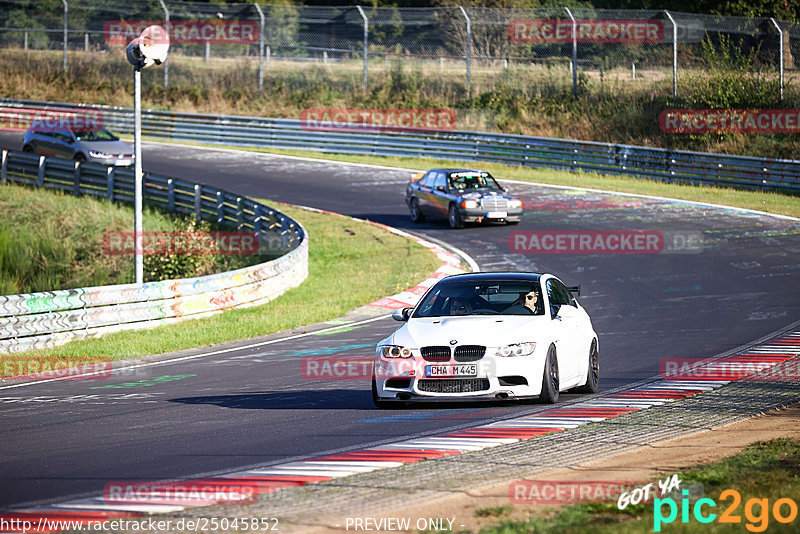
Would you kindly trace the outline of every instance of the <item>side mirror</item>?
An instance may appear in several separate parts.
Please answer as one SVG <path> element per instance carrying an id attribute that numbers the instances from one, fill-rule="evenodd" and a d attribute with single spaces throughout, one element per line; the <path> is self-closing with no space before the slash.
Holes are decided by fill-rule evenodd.
<path id="1" fill-rule="evenodd" d="M 501 187 L 504 192 L 509 192 L 510 188 L 507 186 L 503 186 Z"/>
<path id="2" fill-rule="evenodd" d="M 408 307 L 407 308 L 397 309 L 393 310 L 392 314 L 392 318 L 397 321 L 403 322 L 408 320 L 412 310 L 412 308 Z"/>
<path id="3" fill-rule="evenodd" d="M 441 192 L 445 192 L 445 187 L 443 186 L 438 186 L 437 185 L 436 190 Z"/>

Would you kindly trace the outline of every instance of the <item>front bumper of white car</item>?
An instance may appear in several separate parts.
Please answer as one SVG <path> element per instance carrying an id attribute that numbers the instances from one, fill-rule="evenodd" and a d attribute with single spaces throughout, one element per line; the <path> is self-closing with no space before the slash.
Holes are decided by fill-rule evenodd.
<path id="1" fill-rule="evenodd" d="M 538 347 L 531 355 L 502 357 L 495 355 L 499 347 L 486 347 L 485 356 L 472 361 L 457 361 L 453 358 L 446 361 L 431 361 L 422 357 L 419 349 L 412 349 L 412 358 L 386 358 L 377 353 L 375 361 L 375 384 L 378 397 L 384 400 L 408 401 L 413 400 L 439 400 L 502 399 L 527 398 L 538 396 L 541 392 L 546 352 Z M 443 367 L 448 369 L 448 374 L 441 376 L 430 376 Z M 449 371 L 455 367 L 461 372 L 462 376 L 450 376 Z M 474 365 L 474 372 L 468 367 Z"/>

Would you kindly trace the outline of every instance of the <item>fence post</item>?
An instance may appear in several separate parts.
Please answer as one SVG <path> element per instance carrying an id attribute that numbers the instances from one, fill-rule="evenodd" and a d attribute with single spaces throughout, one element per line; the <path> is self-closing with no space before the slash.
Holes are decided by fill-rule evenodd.
<path id="1" fill-rule="evenodd" d="M 667 10 L 663 10 L 665 14 L 670 21 L 673 27 L 673 98 L 677 98 L 677 25 L 675 20 Z"/>
<path id="2" fill-rule="evenodd" d="M 209 63 L 210 59 L 210 41 L 206 40 L 208 41 L 205 41 L 205 63 Z"/>
<path id="3" fill-rule="evenodd" d="M 167 181 L 167 193 L 168 213 L 174 213 L 175 209 L 175 196 L 174 181 L 171 177 Z"/>
<path id="4" fill-rule="evenodd" d="M 221 191 L 217 191 L 216 195 L 217 207 L 216 205 L 217 211 L 217 223 L 221 225 L 224 220 L 224 204 L 223 195 Z"/>
<path id="5" fill-rule="evenodd" d="M 63 5 L 64 9 L 63 16 L 63 72 L 66 73 L 68 69 L 67 62 L 68 35 L 68 5 L 66 0 L 62 0 Z"/>
<path id="6" fill-rule="evenodd" d="M 779 37 L 779 54 L 780 58 L 779 65 L 780 89 L 780 100 L 783 101 L 784 99 L 784 60 L 785 62 L 784 53 L 784 45 L 783 30 L 775 19 L 776 18 L 770 18 L 770 20 L 777 30 Z"/>
<path id="7" fill-rule="evenodd" d="M 259 14 L 260 23 L 259 30 L 259 62 L 258 85 L 258 92 L 262 94 L 263 90 L 264 48 L 264 33 L 265 19 L 264 14 L 258 2 L 254 2 L 254 6 Z"/>
<path id="8" fill-rule="evenodd" d="M 44 183 L 44 178 L 46 163 L 46 156 L 40 156 L 39 161 L 37 180 L 37 187 L 43 187 Z"/>
<path id="9" fill-rule="evenodd" d="M 572 54 L 571 69 L 573 81 L 573 94 L 577 96 L 577 24 L 576 20 L 568 7 L 564 7 L 572 23 Z"/>
<path id="10" fill-rule="evenodd" d="M 80 189 L 81 167 L 82 167 L 81 162 L 75 160 L 74 164 L 73 183 L 73 196 L 80 196 Z"/>
<path id="11" fill-rule="evenodd" d="M 90 34 L 86 33 L 84 35 L 84 50 L 87 54 L 89 51 L 89 35 Z"/>
<path id="12" fill-rule="evenodd" d="M 29 32 L 25 30 L 24 35 L 24 50 L 27 51 L 28 49 L 28 36 Z"/>
<path id="13" fill-rule="evenodd" d="M 113 203 L 114 197 L 114 189 L 115 173 L 113 167 L 107 167 L 107 200 Z"/>
<path id="14" fill-rule="evenodd" d="M 368 81 L 368 23 L 369 25 L 368 19 L 360 5 L 355 6 L 358 10 L 362 18 L 364 23 L 363 34 L 363 88 L 366 92 Z"/>
<path id="15" fill-rule="evenodd" d="M 254 215 L 253 222 L 254 230 L 257 235 L 260 235 L 262 226 L 262 217 L 260 205 L 254 204 Z"/>
<path id="16" fill-rule="evenodd" d="M 465 10 L 461 5 L 459 7 L 466 21 L 466 89 L 471 95 L 471 21 Z"/>
<path id="17" fill-rule="evenodd" d="M 244 222 L 244 212 L 243 201 L 241 197 L 237 197 L 236 201 L 237 221 L 237 230 L 241 230 L 243 226 Z"/>
<path id="18" fill-rule="evenodd" d="M 7 181 L 7 168 L 8 150 L 3 149 L 0 158 L 0 185 L 6 185 Z"/>
<path id="19" fill-rule="evenodd" d="M 160 4 L 165 15 L 165 27 L 167 34 L 167 38 L 171 37 L 170 36 L 170 14 L 164 0 L 159 0 Z M 167 88 L 168 84 L 169 58 L 167 57 L 163 63 L 164 71 L 164 87 Z"/>
<path id="20" fill-rule="evenodd" d="M 194 206 L 195 216 L 198 223 L 201 219 L 201 202 L 202 192 L 200 184 L 195 184 L 194 189 Z"/>

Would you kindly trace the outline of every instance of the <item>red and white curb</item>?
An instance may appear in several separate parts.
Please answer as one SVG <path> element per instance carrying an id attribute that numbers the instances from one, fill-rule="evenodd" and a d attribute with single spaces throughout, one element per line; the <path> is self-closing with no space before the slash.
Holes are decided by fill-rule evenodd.
<path id="1" fill-rule="evenodd" d="M 450 455 L 456 455 L 525 440 L 553 432 L 559 432 L 704 393 L 745 377 L 752 379 L 800 381 L 797 369 L 782 364 L 800 355 L 800 330 L 780 335 L 754 347 L 694 367 L 685 375 L 675 379 L 663 378 L 638 387 L 594 397 L 585 401 L 562 407 L 557 406 L 536 414 L 420 438 L 238 472 L 220 476 L 157 484 L 145 490 L 139 489 L 129 494 L 123 492 L 113 499 L 107 495 L 68 501 L 49 506 L 0 515 L 7 525 L 13 520 L 37 521 L 45 517 L 52 521 L 100 521 L 112 518 L 134 518 L 147 514 L 175 512 L 191 507 L 219 503 L 209 500 L 202 490 L 207 487 L 212 495 L 227 490 L 238 495 L 268 494 L 287 487 L 294 487 Z M 730 369 L 745 370 L 731 377 Z"/>

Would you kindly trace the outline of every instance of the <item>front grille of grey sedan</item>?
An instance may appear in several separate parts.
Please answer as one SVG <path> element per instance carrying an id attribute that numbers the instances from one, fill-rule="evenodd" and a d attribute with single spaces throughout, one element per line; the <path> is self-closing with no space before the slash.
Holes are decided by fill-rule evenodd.
<path id="1" fill-rule="evenodd" d="M 489 389 L 490 385 L 488 379 L 484 378 L 478 378 L 474 379 L 438 379 L 418 380 L 417 385 L 421 391 L 439 393 L 463 393 L 484 391 Z"/>
<path id="2" fill-rule="evenodd" d="M 482 208 L 488 211 L 507 211 L 508 208 L 507 199 L 501 196 L 487 196 L 482 198 Z"/>
<path id="3" fill-rule="evenodd" d="M 426 361 L 435 362 L 445 362 L 450 360 L 451 354 L 451 350 L 449 346 L 428 346 L 421 348 L 421 355 Z"/>
<path id="4" fill-rule="evenodd" d="M 454 352 L 454 359 L 458 362 L 470 362 L 479 360 L 485 356 L 486 346 L 468 345 L 457 346 Z"/>

